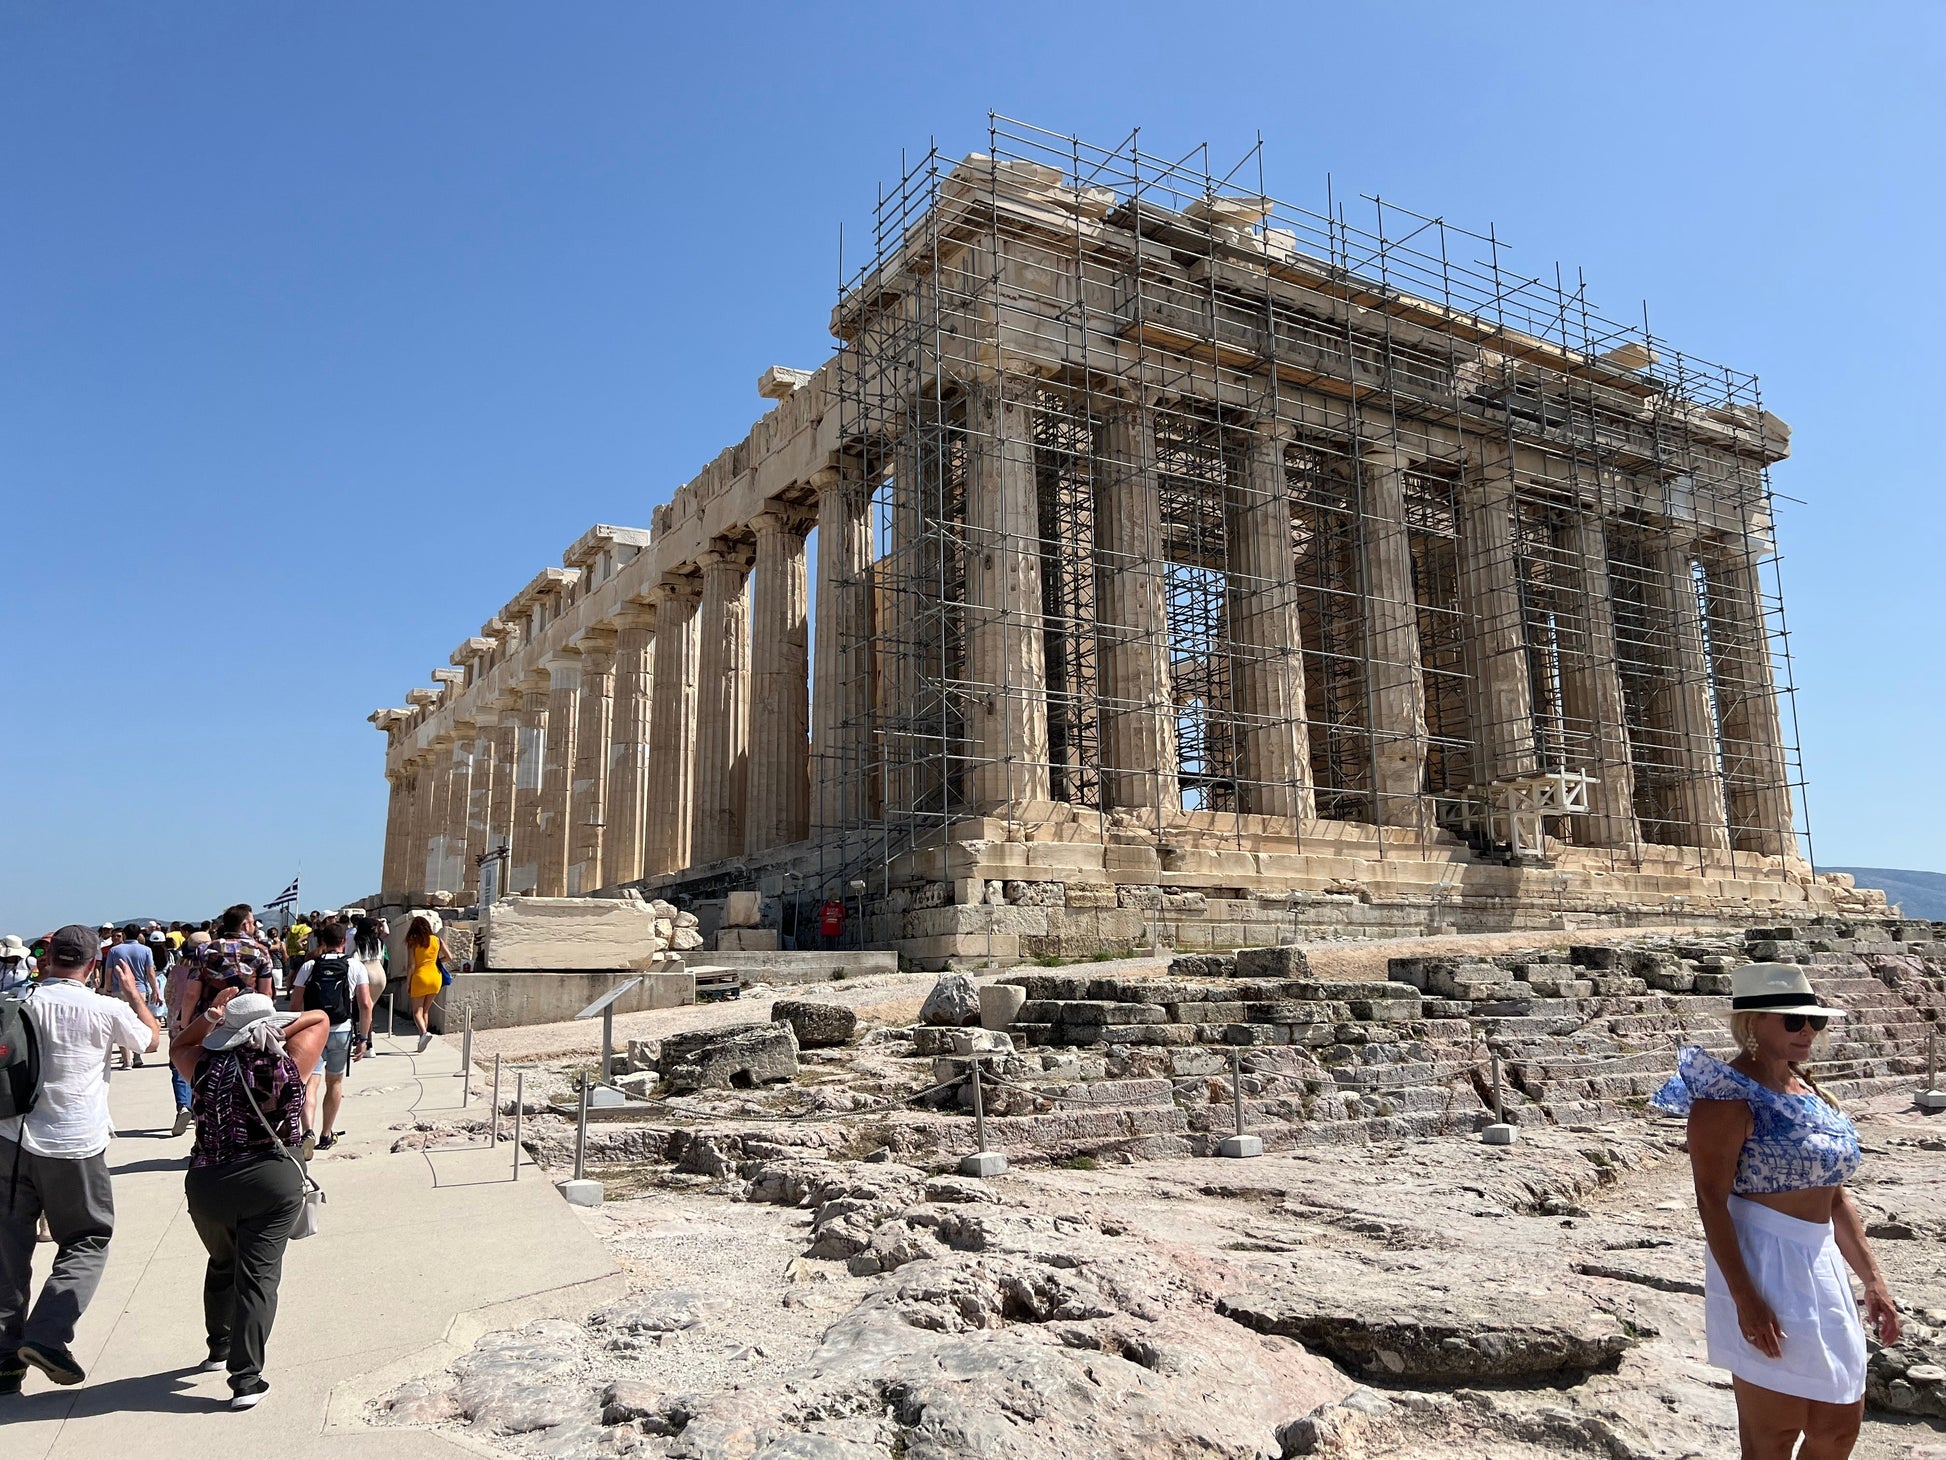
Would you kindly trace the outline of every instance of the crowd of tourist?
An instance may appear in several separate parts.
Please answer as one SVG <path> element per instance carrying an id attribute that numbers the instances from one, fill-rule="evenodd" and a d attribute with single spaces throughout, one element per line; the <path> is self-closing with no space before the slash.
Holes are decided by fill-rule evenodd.
<path id="1" fill-rule="evenodd" d="M 312 1156 L 339 1141 L 343 1086 L 353 1064 L 371 1053 L 373 1004 L 385 988 L 388 926 L 356 909 L 298 916 L 282 929 L 261 928 L 250 905 L 239 904 L 206 922 L 69 925 L 39 938 L 0 938 L 0 1397 L 19 1393 L 30 1365 L 63 1386 L 86 1378 L 69 1345 L 105 1268 L 115 1217 L 107 1154 L 112 1131 L 107 1096 L 109 1070 L 137 1068 L 165 1045 L 176 1109 L 171 1136 L 192 1134 L 186 1183 L 187 1210 L 208 1254 L 203 1290 L 207 1371 L 227 1370 L 234 1409 L 254 1408 L 268 1387 L 262 1373 L 286 1243 L 303 1230 Z M 55 1244 L 52 1268 L 30 1308 L 32 1261 L 37 1240 Z M 437 936 L 416 917 L 408 941 L 415 973 L 429 940 L 439 979 Z M 432 1037 L 420 1019 L 420 1051 Z"/>

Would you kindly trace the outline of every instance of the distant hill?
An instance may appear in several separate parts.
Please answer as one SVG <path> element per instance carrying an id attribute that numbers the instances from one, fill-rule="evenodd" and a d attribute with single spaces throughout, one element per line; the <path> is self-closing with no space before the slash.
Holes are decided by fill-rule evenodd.
<path id="1" fill-rule="evenodd" d="M 1890 902 L 1898 904 L 1905 917 L 1937 921 L 1946 919 L 1946 875 L 1939 872 L 1861 867 L 1840 867 L 1820 866 L 1819 871 L 1842 872 L 1852 875 L 1857 885 L 1882 890 Z"/>

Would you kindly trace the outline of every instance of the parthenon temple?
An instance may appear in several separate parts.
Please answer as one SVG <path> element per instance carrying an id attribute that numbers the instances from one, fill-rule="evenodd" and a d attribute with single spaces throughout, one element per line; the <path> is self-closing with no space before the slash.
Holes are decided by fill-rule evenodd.
<path id="1" fill-rule="evenodd" d="M 1582 284 L 1513 272 L 1503 242 L 1369 199 L 1370 225 L 1287 207 L 1195 166 L 994 122 L 984 154 L 924 157 L 887 191 L 830 321 L 837 351 L 818 369 L 764 372 L 768 413 L 637 528 L 594 526 L 539 572 L 397 707 L 371 716 L 388 739 L 384 895 L 402 903 L 441 889 L 469 899 L 496 853 L 500 891 L 571 897 L 638 886 L 675 901 L 758 887 L 788 926 L 798 905 L 844 900 L 856 938 L 925 965 L 1149 947 L 1235 947 L 1328 929 L 1480 929 L 1721 919 L 1824 909 L 1846 898 L 1844 880 L 1814 877 L 1805 854 L 1768 474 L 1790 445 L 1750 376 L 1705 363 L 1596 313 Z"/>

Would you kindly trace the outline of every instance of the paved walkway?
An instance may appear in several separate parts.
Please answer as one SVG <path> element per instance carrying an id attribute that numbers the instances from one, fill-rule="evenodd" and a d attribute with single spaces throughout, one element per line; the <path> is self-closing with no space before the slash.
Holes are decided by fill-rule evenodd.
<path id="1" fill-rule="evenodd" d="M 200 1289 L 205 1257 L 182 1198 L 189 1139 L 167 1136 L 173 1109 L 167 1072 L 156 1057 L 110 1084 L 118 1137 L 110 1147 L 118 1221 L 104 1281 L 82 1323 L 73 1349 L 90 1375 L 85 1385 L 61 1390 L 31 1370 L 22 1397 L 0 1400 L 0 1454 L 9 1459 L 219 1460 L 224 1456 L 443 1457 L 478 1453 L 478 1448 L 429 1432 L 365 1428 L 360 1417 L 365 1401 L 408 1377 L 440 1366 L 484 1332 L 555 1314 L 578 1314 L 622 1290 L 623 1277 L 597 1238 L 536 1167 L 513 1180 L 511 1145 L 390 1154 L 397 1123 L 459 1109 L 458 1053 L 442 1041 L 415 1056 L 415 1040 L 380 1036 L 377 1056 L 353 1068 L 341 1121 L 351 1134 L 312 1165 L 329 1198 L 319 1236 L 289 1246 L 268 1360 L 269 1395 L 253 1412 L 230 1413 L 225 1375 L 196 1372 L 203 1355 Z M 38 1260 L 42 1273 L 53 1249 L 43 1243 Z"/>

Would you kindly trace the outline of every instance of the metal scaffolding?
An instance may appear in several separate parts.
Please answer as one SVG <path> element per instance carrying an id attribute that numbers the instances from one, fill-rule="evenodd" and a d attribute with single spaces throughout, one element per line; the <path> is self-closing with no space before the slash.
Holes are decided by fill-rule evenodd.
<path id="1" fill-rule="evenodd" d="M 1646 327 L 1600 318 L 1582 281 L 1513 272 L 1504 241 L 1368 197 L 1362 224 L 1334 197 L 1317 213 L 1263 195 L 1261 141 L 1220 174 L 1203 147 L 1175 160 L 1145 154 L 1135 135 L 1106 148 L 993 115 L 984 152 L 956 161 L 933 147 L 880 195 L 864 262 L 844 277 L 836 313 L 839 438 L 849 484 L 871 501 L 871 611 L 839 654 L 873 682 L 868 723 L 849 727 L 842 815 L 824 818 L 825 882 L 833 885 L 943 839 L 956 824 L 995 814 L 1073 839 L 1219 847 L 1273 835 L 1293 849 L 1339 822 L 1384 825 L 1377 856 L 1415 856 L 1464 836 L 1482 853 L 1529 861 L 1575 845 L 1615 859 L 1800 856 L 1809 852 L 1767 468 L 1789 445 L 1751 377 L 1675 351 Z M 1300 733 L 1297 769 L 1278 759 L 1280 726 Z M 1266 513 L 1280 524 L 1284 562 L 1264 555 Z"/>

